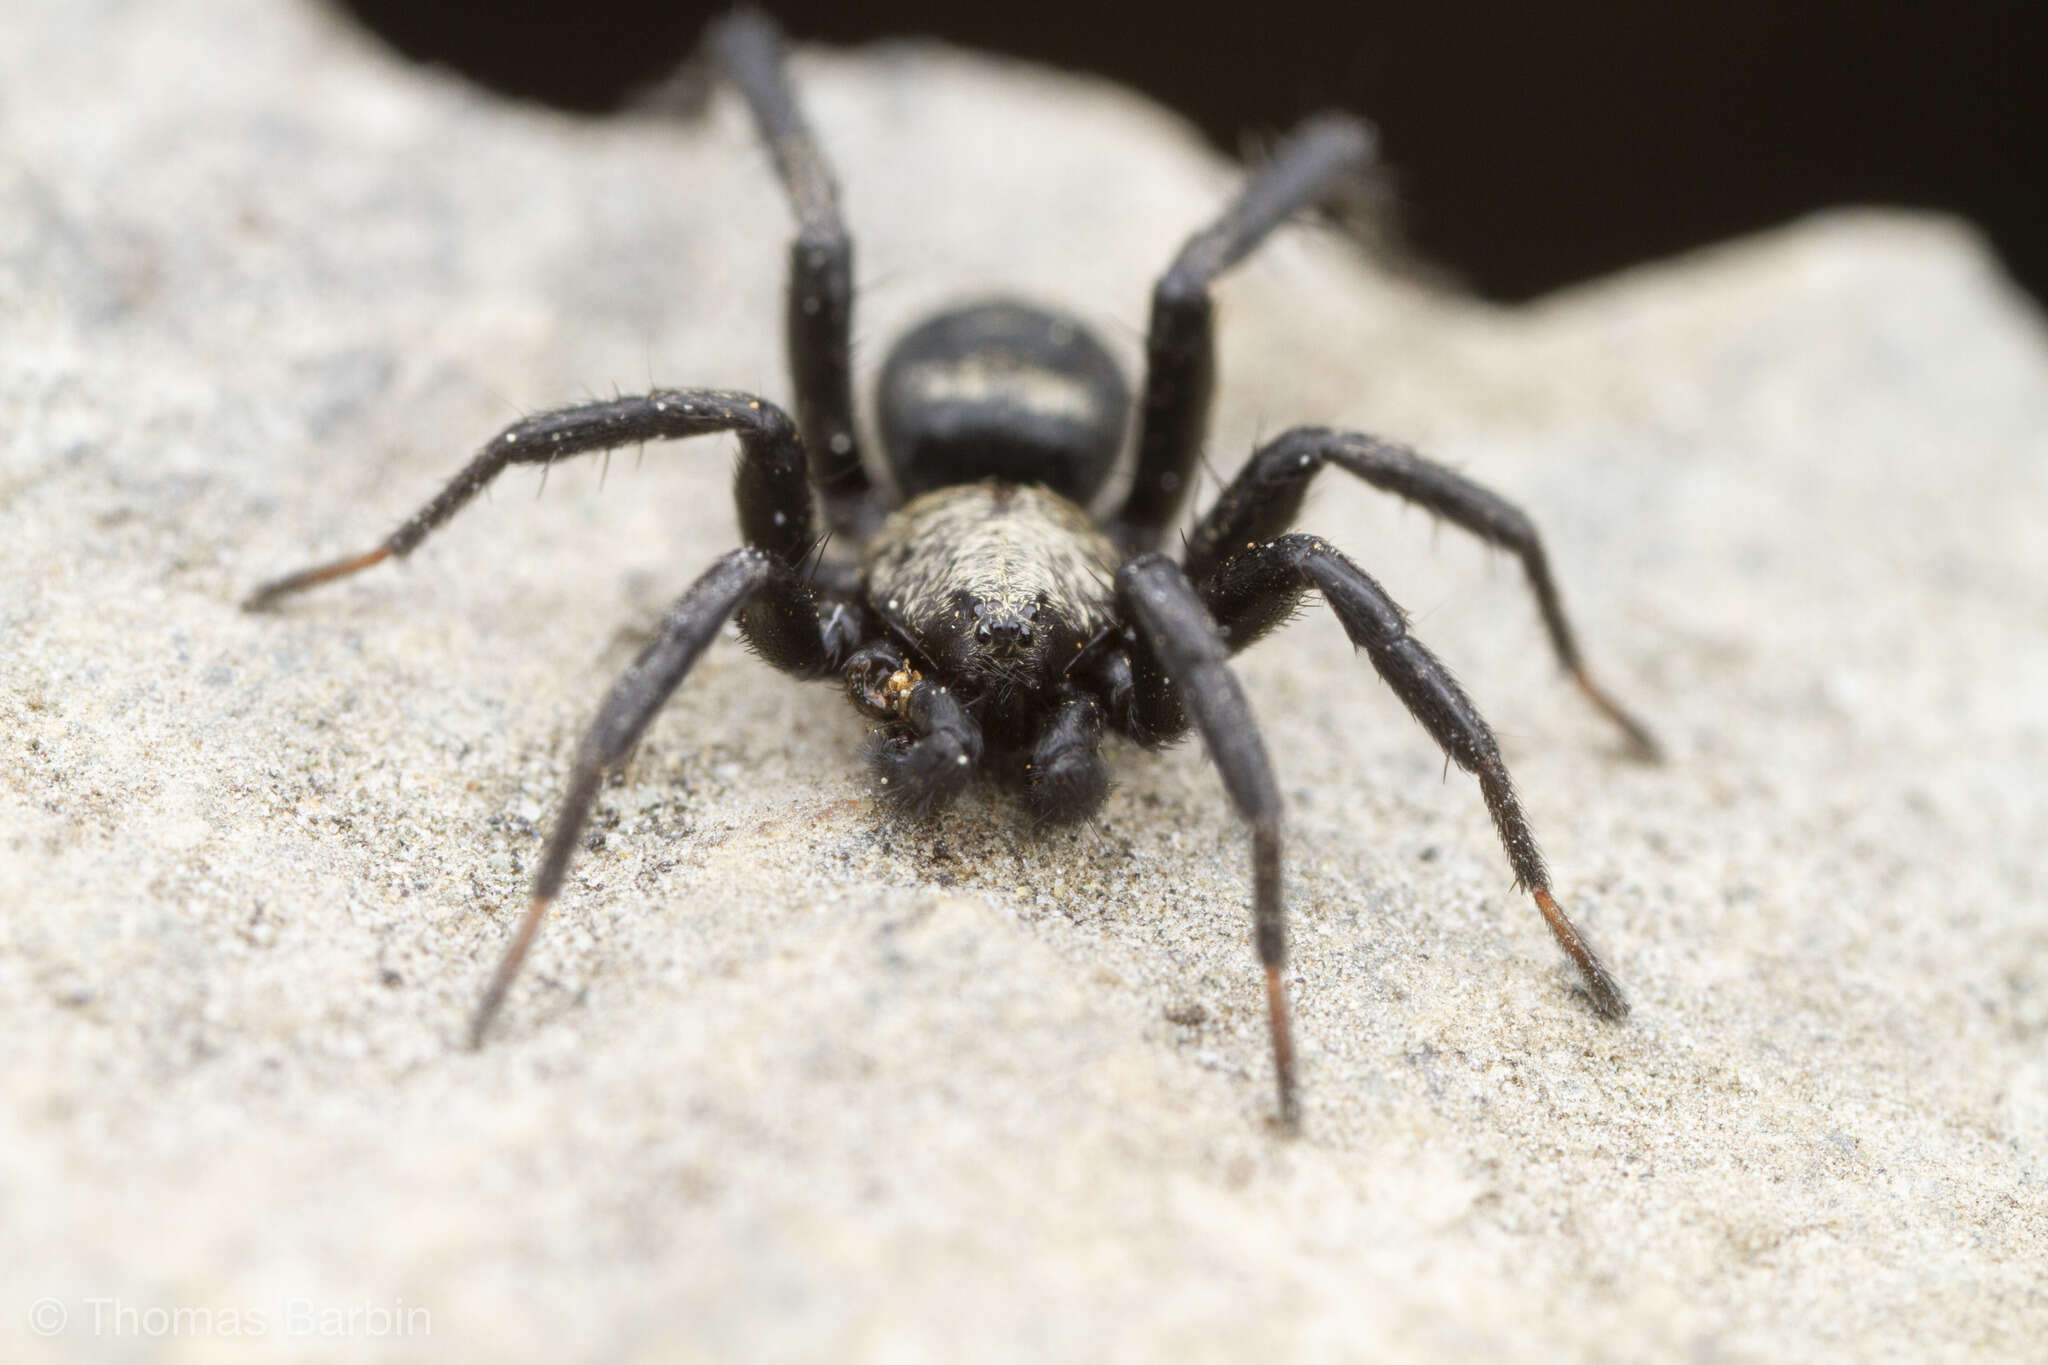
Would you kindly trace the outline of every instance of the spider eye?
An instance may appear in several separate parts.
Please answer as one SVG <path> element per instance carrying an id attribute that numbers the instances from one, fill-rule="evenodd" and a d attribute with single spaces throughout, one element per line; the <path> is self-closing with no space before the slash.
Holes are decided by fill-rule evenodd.
<path id="1" fill-rule="evenodd" d="M 999 647 L 1018 647 L 1029 643 L 1033 637 L 1032 623 L 1038 611 L 1034 603 L 1013 607 L 976 601 L 973 610 L 977 623 L 975 635 L 978 642 Z"/>

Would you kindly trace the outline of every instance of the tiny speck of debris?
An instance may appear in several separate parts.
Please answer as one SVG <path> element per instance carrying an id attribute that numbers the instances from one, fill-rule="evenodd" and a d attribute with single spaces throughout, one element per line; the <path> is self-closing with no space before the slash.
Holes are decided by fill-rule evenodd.
<path id="1" fill-rule="evenodd" d="M 1189 1027 L 1196 1027 L 1208 1021 L 1210 1013 L 1205 1006 L 1195 1001 L 1177 1001 L 1168 1005 L 1164 1012 L 1166 1018 L 1174 1024 Z"/>

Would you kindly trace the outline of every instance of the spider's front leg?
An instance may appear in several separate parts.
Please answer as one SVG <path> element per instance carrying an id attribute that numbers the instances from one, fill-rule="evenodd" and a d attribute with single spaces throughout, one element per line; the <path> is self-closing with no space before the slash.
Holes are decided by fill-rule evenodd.
<path id="1" fill-rule="evenodd" d="M 1661 750 L 1651 732 L 1591 679 L 1563 607 L 1535 524 L 1521 509 L 1486 488 L 1408 448 L 1364 434 L 1300 426 L 1262 445 L 1188 536 L 1183 563 L 1193 582 L 1207 582 L 1225 561 L 1292 528 L 1310 484 L 1321 470 L 1333 464 L 1375 487 L 1423 507 L 1485 541 L 1515 554 L 1522 564 L 1556 656 L 1586 698 L 1626 735 L 1637 756 L 1654 762 Z"/>
<path id="2" fill-rule="evenodd" d="M 263 584 L 242 603 L 246 610 L 262 610 L 295 593 L 408 554 L 513 464 L 551 464 L 559 459 L 642 443 L 729 431 L 738 434 L 742 450 L 734 490 L 742 533 L 748 544 L 766 550 L 792 568 L 815 549 L 813 510 L 803 451 L 792 422 L 780 408 L 752 395 L 729 390 L 659 390 L 650 394 L 571 406 L 527 417 L 501 431 L 432 499 L 371 551 L 304 569 Z"/>
<path id="3" fill-rule="evenodd" d="M 603 779 L 626 762 L 644 731 L 727 620 L 736 616 L 748 641 L 770 665 L 805 678 L 827 673 L 835 663 L 831 624 L 821 622 L 815 595 L 788 564 L 758 548 L 747 548 L 724 555 L 670 608 L 657 634 L 613 687 L 578 749 L 570 781 L 535 874 L 530 903 L 473 1016 L 469 1031 L 470 1046 L 479 1046 L 521 966 L 547 908 L 559 892 Z"/>
<path id="4" fill-rule="evenodd" d="M 849 651 L 863 626 L 843 605 L 822 621 L 815 595 L 796 570 L 814 548 L 812 503 L 803 451 L 793 423 L 778 407 L 748 394 L 715 390 L 663 390 L 643 396 L 578 405 L 525 418 L 497 435 L 442 491 L 373 550 L 276 579 L 258 589 L 243 605 L 252 611 L 268 607 L 280 598 L 408 553 L 513 464 L 539 463 L 646 441 L 732 430 L 740 438 L 741 456 L 734 480 L 739 519 L 749 546 L 722 557 L 675 603 L 657 635 L 616 684 L 579 749 L 569 786 L 536 873 L 530 904 L 471 1022 L 471 1045 L 480 1042 L 525 957 L 548 905 L 558 893 L 603 777 L 623 763 L 646 727 L 726 620 L 736 618 L 750 645 L 771 665 L 803 677 L 824 673 Z"/>
<path id="5" fill-rule="evenodd" d="M 1476 777 L 1520 889 L 1529 891 L 1557 940 L 1578 968 L 1595 1012 L 1608 1019 L 1625 1018 L 1629 1006 L 1616 981 L 1552 896 L 1547 869 L 1489 726 L 1446 668 L 1407 628 L 1406 616 L 1377 583 L 1343 555 L 1318 538 L 1296 532 L 1242 552 L 1225 563 L 1206 583 L 1202 597 L 1228 636 L 1232 650 L 1242 649 L 1291 617 L 1305 592 L 1319 589 L 1355 646 L 1366 651 L 1381 677 L 1453 762 Z"/>
<path id="6" fill-rule="evenodd" d="M 1130 561 L 1116 575 L 1117 602 L 1139 637 L 1131 654 L 1132 682 L 1122 701 L 1126 728 L 1148 742 L 1159 743 L 1184 731 L 1190 720 L 1199 731 L 1231 801 L 1252 832 L 1254 944 L 1264 972 L 1281 1124 L 1290 1133 L 1298 1130 L 1300 1118 L 1289 1010 L 1283 978 L 1287 944 L 1283 900 L 1279 793 L 1247 700 L 1228 666 L 1226 647 L 1212 619 L 1179 567 L 1163 556 L 1152 553 Z"/>

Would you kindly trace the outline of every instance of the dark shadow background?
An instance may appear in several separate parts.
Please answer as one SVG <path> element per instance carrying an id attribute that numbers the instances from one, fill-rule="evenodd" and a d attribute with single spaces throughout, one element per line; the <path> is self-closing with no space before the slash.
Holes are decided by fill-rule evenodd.
<path id="1" fill-rule="evenodd" d="M 1367 112 L 1381 127 L 1410 242 L 1485 296 L 1510 300 L 1841 203 L 1886 203 L 1939 207 L 1978 222 L 2025 286 L 2048 300 L 2048 5 L 2038 0 L 1751 0 L 1674 4 L 1656 0 L 1357 0 L 1257 0 L 1240 6 L 1034 2 L 979 4 L 925 0 L 768 0 L 796 37 L 838 43 L 917 33 L 1106 75 L 1178 108 L 1225 151 L 1325 103 Z M 447 65 L 505 93 L 598 113 L 667 71 L 692 48 L 704 20 L 724 5 L 666 0 L 334 0 L 411 58 Z"/>

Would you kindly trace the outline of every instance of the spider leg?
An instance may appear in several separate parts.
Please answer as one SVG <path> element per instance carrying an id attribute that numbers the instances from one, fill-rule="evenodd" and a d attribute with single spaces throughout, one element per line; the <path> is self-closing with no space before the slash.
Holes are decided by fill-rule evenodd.
<path id="1" fill-rule="evenodd" d="M 1302 596 L 1313 588 L 1321 592 L 1355 646 L 1366 651 L 1379 675 L 1453 762 L 1476 777 L 1519 888 L 1530 893 L 1558 942 L 1577 965 L 1596 1014 L 1618 1020 L 1628 1013 L 1628 1003 L 1615 980 L 1554 899 L 1546 867 L 1490 728 L 1445 666 L 1408 630 L 1405 614 L 1370 576 L 1321 539 L 1296 532 L 1243 552 L 1224 564 L 1206 584 L 1202 598 L 1226 631 L 1233 652 L 1244 647 L 1293 614 Z"/>
<path id="2" fill-rule="evenodd" d="M 1099 752 L 1103 723 L 1102 707 L 1094 698 L 1076 693 L 1061 701 L 1035 743 L 1026 769 L 1024 797 L 1035 817 L 1044 824 L 1064 825 L 1082 822 L 1098 811 L 1109 790 L 1108 774 Z"/>
<path id="3" fill-rule="evenodd" d="M 1270 764 L 1246 698 L 1227 665 L 1227 648 L 1211 616 L 1179 567 L 1161 554 L 1148 554 L 1124 564 L 1116 578 L 1118 601 L 1139 635 L 1134 660 L 1141 706 L 1159 706 L 1162 688 L 1170 688 L 1201 735 L 1232 802 L 1251 830 L 1253 850 L 1253 907 L 1255 946 L 1264 971 L 1281 1123 L 1289 1133 L 1299 1130 L 1299 1110 L 1289 1012 L 1282 973 L 1286 956 L 1286 930 L 1282 892 L 1280 800 Z"/>
<path id="4" fill-rule="evenodd" d="M 814 546 L 812 503 L 801 444 L 790 418 L 771 403 L 741 392 L 701 390 L 657 390 L 649 394 L 580 404 L 529 416 L 502 430 L 431 500 L 374 549 L 305 569 L 263 584 L 242 603 L 246 610 L 261 610 L 294 593 L 410 553 L 425 538 L 465 506 L 509 465 L 538 463 L 546 467 L 561 458 L 644 442 L 731 431 L 738 435 L 742 452 L 735 476 L 735 496 L 745 542 L 771 552 L 788 565 L 798 565 Z"/>
<path id="5" fill-rule="evenodd" d="M 865 539 L 876 510 L 860 451 L 851 383 L 851 320 L 853 300 L 853 247 L 841 215 L 834 178 L 785 76 L 783 33 L 769 15 L 744 7 L 712 23 L 705 40 L 707 52 L 743 95 L 798 221 L 798 234 L 791 246 L 785 325 L 787 353 L 796 393 L 796 415 L 807 446 L 814 479 L 824 498 L 828 526 Z"/>
<path id="6" fill-rule="evenodd" d="M 721 556 L 669 610 L 655 639 L 646 646 L 613 687 L 579 746 L 571 777 L 534 878 L 529 906 L 473 1014 L 468 1035 L 471 1047 L 479 1046 L 524 961 L 548 905 L 558 895 L 604 777 L 622 766 L 653 719 L 727 620 L 738 614 L 752 642 L 773 665 L 803 677 L 826 673 L 832 663 L 812 592 L 786 563 L 759 548 L 746 548 Z"/>
<path id="7" fill-rule="evenodd" d="M 1348 115 L 1326 112 L 1301 122 L 1283 141 L 1222 216 L 1190 238 L 1154 288 L 1147 344 L 1147 371 L 1140 407 L 1135 482 L 1111 524 L 1114 537 L 1130 552 L 1153 549 L 1175 517 L 1189 489 L 1205 436 L 1215 371 L 1211 283 L 1247 255 L 1293 213 L 1333 194 L 1365 166 L 1374 153 L 1375 137 L 1368 124 Z"/>
<path id="8" fill-rule="evenodd" d="M 1286 432 L 1262 446 L 1191 531 L 1183 559 L 1191 580 L 1206 582 L 1224 561 L 1291 528 L 1315 474 L 1332 463 L 1375 487 L 1423 507 L 1493 545 L 1519 557 L 1557 658 L 1592 705 L 1622 730 L 1639 758 L 1655 761 L 1661 751 L 1651 732 L 1591 679 L 1565 613 L 1538 533 L 1529 516 L 1494 492 L 1403 446 L 1358 433 L 1303 426 Z"/>

